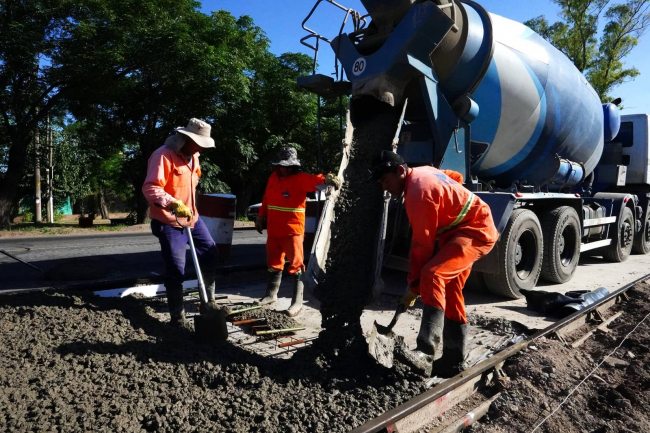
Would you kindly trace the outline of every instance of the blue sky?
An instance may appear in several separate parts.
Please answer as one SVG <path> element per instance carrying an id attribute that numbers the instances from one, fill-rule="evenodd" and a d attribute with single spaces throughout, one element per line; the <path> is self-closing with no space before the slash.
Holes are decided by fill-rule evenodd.
<path id="1" fill-rule="evenodd" d="M 202 10 L 207 13 L 223 8 L 236 16 L 249 15 L 253 18 L 256 24 L 265 30 L 271 42 L 271 51 L 277 54 L 285 52 L 304 52 L 312 56 L 313 52 L 301 45 L 299 40 L 307 34 L 300 25 L 315 3 L 315 0 L 204 0 Z M 639 44 L 626 60 L 626 64 L 635 66 L 642 73 L 636 80 L 623 84 L 614 91 L 615 96 L 623 98 L 626 114 L 639 113 L 650 113 L 650 34 L 646 34 L 641 40 Z M 549 0 L 524 1 L 518 0 L 478 0 L 488 11 L 521 22 L 539 15 L 545 15 L 550 22 L 557 20 L 558 8 Z M 336 35 L 345 13 L 323 1 L 308 25 L 320 33 L 331 38 Z M 334 60 L 329 47 L 322 45 L 319 55 L 320 72 L 325 74 L 334 73 Z M 339 4 L 361 11 L 365 11 L 360 0 L 337 0 Z"/>

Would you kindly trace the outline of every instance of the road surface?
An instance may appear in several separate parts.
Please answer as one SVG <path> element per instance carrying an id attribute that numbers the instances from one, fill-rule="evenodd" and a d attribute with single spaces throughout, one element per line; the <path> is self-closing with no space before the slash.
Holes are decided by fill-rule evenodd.
<path id="1" fill-rule="evenodd" d="M 38 272 L 0 253 L 0 290 L 45 287 L 58 283 L 73 281 L 142 278 L 164 274 L 164 267 L 157 238 L 147 231 L 136 233 L 126 233 L 40 237 L 28 237 L 0 239 L 0 248 L 42 269 L 47 275 L 43 276 Z M 224 265 L 248 265 L 263 264 L 265 259 L 264 243 L 267 235 L 260 235 L 254 229 L 235 230 L 230 259 Z M 186 270 L 192 267 L 189 255 Z"/>

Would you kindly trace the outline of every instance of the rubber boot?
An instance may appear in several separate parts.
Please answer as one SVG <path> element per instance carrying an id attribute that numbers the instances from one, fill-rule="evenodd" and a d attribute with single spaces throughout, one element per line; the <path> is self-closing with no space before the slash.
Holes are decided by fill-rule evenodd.
<path id="1" fill-rule="evenodd" d="M 293 278 L 293 292 L 292 303 L 286 313 L 289 317 L 294 317 L 298 315 L 302 312 L 302 308 L 304 289 L 304 284 L 301 278 L 302 273 L 298 272 L 290 277 Z"/>
<path id="2" fill-rule="evenodd" d="M 282 275 L 281 271 L 270 271 L 269 269 L 269 274 L 267 282 L 267 289 L 265 297 L 255 302 L 258 305 L 266 305 L 275 303 L 277 300 L 277 295 L 279 291 Z"/>
<path id="3" fill-rule="evenodd" d="M 218 305 L 215 300 L 216 274 L 215 272 L 209 272 L 203 274 L 204 283 L 208 302 L 206 306 L 201 299 L 201 309 L 205 308 L 207 310 L 213 310 L 218 308 Z"/>
<path id="4" fill-rule="evenodd" d="M 437 376 L 445 378 L 453 377 L 466 369 L 465 361 L 466 353 L 466 347 L 468 330 L 469 324 L 458 322 L 445 318 L 444 322 L 443 341 L 443 356 L 435 362 L 433 368 L 433 373 Z"/>
<path id="5" fill-rule="evenodd" d="M 415 350 L 403 352 L 399 358 L 413 369 L 427 376 L 431 374 L 435 356 L 440 353 L 443 337 L 444 311 L 435 307 L 424 305 L 422 311 L 422 318 L 418 335 L 416 339 L 417 346 Z"/>
<path id="6" fill-rule="evenodd" d="M 183 299 L 183 288 L 182 284 L 175 283 L 165 284 L 167 295 L 167 299 L 170 316 L 170 324 L 175 327 L 186 329 L 190 328 L 189 322 L 186 320 Z"/>
<path id="7" fill-rule="evenodd" d="M 416 350 L 428 355 L 435 357 L 436 354 L 440 353 L 443 338 L 444 316 L 444 311 L 438 308 L 424 304 L 422 311 L 422 316 L 420 328 L 416 341 L 417 345 Z"/>

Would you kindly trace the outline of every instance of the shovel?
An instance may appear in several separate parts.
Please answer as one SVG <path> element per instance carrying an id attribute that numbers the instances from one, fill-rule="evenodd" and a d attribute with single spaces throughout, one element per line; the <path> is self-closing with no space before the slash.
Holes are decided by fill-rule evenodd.
<path id="1" fill-rule="evenodd" d="M 226 321 L 226 313 L 223 309 L 211 310 L 207 309 L 208 300 L 203 278 L 201 272 L 190 226 L 183 226 L 176 215 L 176 221 L 183 229 L 187 229 L 191 253 L 197 277 L 199 295 L 204 307 L 200 309 L 200 314 L 194 317 L 195 333 L 196 340 L 201 343 L 211 343 L 221 341 L 226 341 L 228 337 L 228 333 Z"/>
<path id="2" fill-rule="evenodd" d="M 393 357 L 395 345 L 396 344 L 392 330 L 396 323 L 400 315 L 406 311 L 405 305 L 399 304 L 391 321 L 387 327 L 379 324 L 375 321 L 368 343 L 368 352 L 378 363 L 388 368 L 392 368 L 393 364 Z"/>

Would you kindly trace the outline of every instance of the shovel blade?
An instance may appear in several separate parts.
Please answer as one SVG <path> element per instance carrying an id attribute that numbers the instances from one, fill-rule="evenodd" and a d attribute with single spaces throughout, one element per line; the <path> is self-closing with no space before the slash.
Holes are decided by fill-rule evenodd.
<path id="1" fill-rule="evenodd" d="M 375 323 L 368 342 L 368 354 L 372 357 L 380 364 L 388 368 L 393 368 L 395 341 L 392 333 L 388 332 L 389 335 L 385 335 L 377 331 L 379 327 L 386 328 Z"/>
<path id="2" fill-rule="evenodd" d="M 216 310 L 203 313 L 194 317 L 195 332 L 195 338 L 198 343 L 205 344 L 212 344 L 218 342 L 225 342 L 228 338 L 228 331 L 226 321 L 226 312 L 223 310 Z"/>

